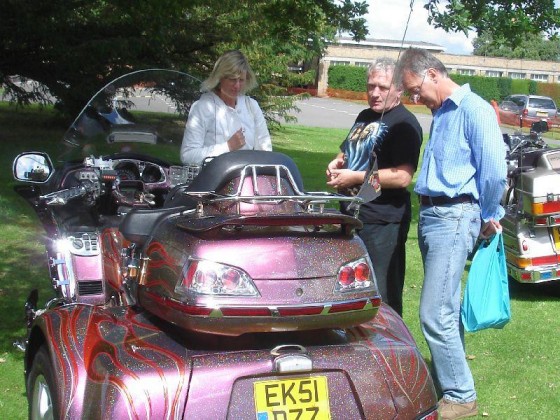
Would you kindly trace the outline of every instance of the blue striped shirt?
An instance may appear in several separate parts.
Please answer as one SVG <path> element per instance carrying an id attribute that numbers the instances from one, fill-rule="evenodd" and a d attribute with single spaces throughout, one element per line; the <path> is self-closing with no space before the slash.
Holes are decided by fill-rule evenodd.
<path id="1" fill-rule="evenodd" d="M 482 218 L 485 222 L 492 218 L 497 221 L 503 217 L 504 211 L 500 203 L 506 184 L 506 149 L 495 112 L 491 105 L 470 90 L 470 85 L 464 84 L 444 101 L 439 109 L 433 112 L 433 118 L 429 139 L 424 151 L 423 160 L 414 191 L 421 195 L 454 197 L 464 194 L 470 195 L 480 203 Z"/>

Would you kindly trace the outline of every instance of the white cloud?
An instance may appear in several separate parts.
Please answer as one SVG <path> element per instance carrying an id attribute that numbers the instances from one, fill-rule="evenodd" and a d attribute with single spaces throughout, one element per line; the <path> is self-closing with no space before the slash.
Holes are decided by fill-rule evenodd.
<path id="1" fill-rule="evenodd" d="M 406 32 L 405 41 L 420 41 L 436 44 L 444 47 L 446 52 L 452 54 L 472 54 L 472 40 L 475 36 L 474 32 L 468 37 L 463 33 L 447 33 L 441 29 L 436 29 L 427 23 L 428 13 L 424 7 L 425 1 L 415 1 L 410 20 L 406 29 L 410 11 L 410 0 L 370 0 L 367 18 L 369 33 L 368 38 L 379 39 L 388 39 L 401 41 Z"/>

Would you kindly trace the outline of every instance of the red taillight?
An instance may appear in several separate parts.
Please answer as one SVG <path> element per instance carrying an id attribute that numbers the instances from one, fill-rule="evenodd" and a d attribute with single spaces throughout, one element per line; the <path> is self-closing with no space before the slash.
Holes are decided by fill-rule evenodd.
<path id="1" fill-rule="evenodd" d="M 523 240 L 522 243 L 522 250 L 526 252 L 527 250 L 528 252 L 529 246 L 526 240 Z"/>
<path id="2" fill-rule="evenodd" d="M 308 306 L 286 307 L 281 307 L 277 308 L 278 312 L 281 316 L 296 316 L 315 315 L 319 315 L 324 310 L 324 306 Z"/>
<path id="3" fill-rule="evenodd" d="M 552 265 L 556 264 L 560 262 L 558 256 L 556 255 L 547 255 L 549 256 L 536 257 L 532 259 L 532 266 L 548 265 Z"/>
<path id="4" fill-rule="evenodd" d="M 549 201 L 544 203 L 543 204 L 543 212 L 546 213 L 554 213 L 560 211 L 560 201 Z"/>
<path id="5" fill-rule="evenodd" d="M 546 226 L 547 224 L 547 218 L 535 218 L 534 221 L 534 225 L 539 226 Z"/>
<path id="6" fill-rule="evenodd" d="M 197 263 L 195 260 L 189 267 L 186 274 L 183 279 L 183 286 L 186 287 L 190 287 L 191 283 L 195 278 L 197 267 Z"/>
<path id="7" fill-rule="evenodd" d="M 182 278 L 178 284 L 176 290 L 179 293 L 192 293 L 208 295 L 247 296 L 258 296 L 259 294 L 254 284 L 246 272 L 240 269 L 224 264 L 203 260 L 190 260 Z"/>
<path id="8" fill-rule="evenodd" d="M 192 281 L 198 286 L 205 289 L 212 289 L 216 283 L 217 277 L 216 272 L 209 270 L 204 271 L 200 270 L 195 273 L 194 279 Z"/>
<path id="9" fill-rule="evenodd" d="M 213 309 L 212 308 L 193 305 L 189 305 L 185 303 L 177 301 L 173 299 L 161 296 L 155 293 L 149 291 L 145 291 L 146 296 L 151 299 L 155 302 L 161 307 L 167 307 L 175 309 L 185 313 L 189 315 L 208 316 L 210 315 Z"/>
<path id="10" fill-rule="evenodd" d="M 341 292 L 359 289 L 365 289 L 373 286 L 373 278 L 371 269 L 366 258 L 360 258 L 360 259 L 350 262 L 339 268 L 335 291 Z"/>
<path id="11" fill-rule="evenodd" d="M 346 311 L 360 310 L 364 309 L 365 305 L 370 301 L 367 300 L 360 300 L 362 301 L 357 301 L 341 303 L 337 303 L 333 304 L 328 313 L 348 312 Z"/>
<path id="12" fill-rule="evenodd" d="M 349 286 L 354 282 L 355 278 L 355 273 L 353 268 L 349 266 L 345 266 L 340 270 L 339 275 L 339 282 L 344 286 Z"/>
<path id="13" fill-rule="evenodd" d="M 230 290 L 234 290 L 238 287 L 241 280 L 241 276 L 239 272 L 233 269 L 229 269 L 223 273 L 222 278 L 222 283 L 224 288 Z"/>
<path id="14" fill-rule="evenodd" d="M 521 276 L 521 280 L 524 281 L 529 281 L 533 278 L 532 277 L 530 272 L 522 272 Z"/>
<path id="15" fill-rule="evenodd" d="M 356 281 L 361 282 L 368 281 L 370 278 L 370 271 L 369 266 L 365 263 L 361 263 L 357 264 L 354 271 L 355 271 L 355 277 Z"/>
<path id="16" fill-rule="evenodd" d="M 560 201 L 556 201 L 552 201 L 540 202 L 535 202 L 531 204 L 531 210 L 532 214 L 537 215 L 557 213 L 560 212 Z"/>

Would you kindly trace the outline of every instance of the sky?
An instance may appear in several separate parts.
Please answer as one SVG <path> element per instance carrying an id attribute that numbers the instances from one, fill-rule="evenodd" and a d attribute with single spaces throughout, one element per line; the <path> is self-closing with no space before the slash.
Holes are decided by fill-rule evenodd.
<path id="1" fill-rule="evenodd" d="M 441 29 L 436 29 L 427 23 L 428 11 L 423 7 L 426 2 L 422 0 L 415 0 L 408 28 L 406 34 L 405 41 L 422 41 L 439 45 L 445 48 L 445 53 L 467 55 L 473 53 L 472 40 L 475 36 L 474 32 L 467 37 L 464 33 L 447 33 Z M 369 32 L 366 38 L 381 39 L 388 39 L 402 41 L 410 11 L 411 0 L 370 0 L 367 20 Z"/>

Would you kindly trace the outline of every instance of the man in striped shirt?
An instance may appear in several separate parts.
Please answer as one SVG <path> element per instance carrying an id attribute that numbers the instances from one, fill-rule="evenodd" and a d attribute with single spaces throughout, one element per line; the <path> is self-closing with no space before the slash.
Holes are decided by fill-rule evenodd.
<path id="1" fill-rule="evenodd" d="M 461 280 L 467 258 L 479 236 L 489 237 L 501 229 L 499 221 L 505 213 L 499 202 L 506 184 L 505 146 L 495 113 L 490 104 L 471 91 L 468 84 L 460 86 L 448 77 L 447 70 L 440 60 L 425 50 L 410 48 L 403 53 L 395 71 L 396 83 L 409 93 L 413 101 L 422 103 L 432 110 L 433 120 L 415 188 L 420 200 L 420 210 L 418 226 L 418 239 L 424 265 L 424 280 L 420 305 L 421 326 L 432 356 L 434 380 L 441 390 L 440 415 L 442 419 L 455 419 L 473 416 L 478 413 L 474 381 L 465 357 L 463 330 L 460 318 Z"/>

